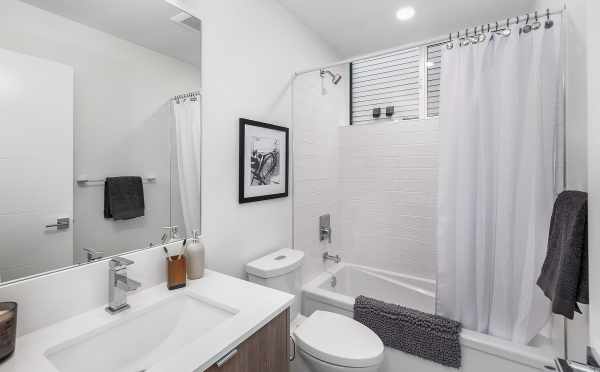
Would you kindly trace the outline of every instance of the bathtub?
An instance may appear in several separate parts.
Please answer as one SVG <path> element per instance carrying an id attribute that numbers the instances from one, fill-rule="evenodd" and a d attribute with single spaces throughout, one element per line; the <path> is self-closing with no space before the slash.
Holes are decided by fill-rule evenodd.
<path id="1" fill-rule="evenodd" d="M 304 286 L 302 290 L 302 314 L 308 316 L 317 310 L 331 311 L 351 317 L 353 313 L 354 298 L 360 294 L 430 313 L 435 311 L 435 281 L 352 264 L 339 264 Z M 556 354 L 549 339 L 539 336 L 531 344 L 536 346 L 519 345 L 491 336 L 463 329 L 461 340 L 463 357 L 461 372 L 530 372 L 547 371 L 544 366 L 554 366 L 553 359 Z M 429 361 L 386 347 L 384 362 L 380 372 L 447 372 L 456 370 L 438 365 Z"/>

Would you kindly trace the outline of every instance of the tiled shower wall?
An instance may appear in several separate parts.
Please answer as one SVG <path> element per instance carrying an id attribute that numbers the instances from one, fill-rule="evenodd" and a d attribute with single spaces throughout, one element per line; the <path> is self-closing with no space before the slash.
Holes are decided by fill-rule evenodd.
<path id="1" fill-rule="evenodd" d="M 323 80 L 327 94 L 323 94 L 318 71 L 302 75 L 295 79 L 293 90 L 293 105 L 294 127 L 292 131 L 294 146 L 294 180 L 293 184 L 294 200 L 294 248 L 305 251 L 305 261 L 303 267 L 304 282 L 308 281 L 324 270 L 324 265 L 321 258 L 324 251 L 336 252 L 341 240 L 335 223 L 338 219 L 338 168 L 338 129 L 347 124 L 349 115 L 347 110 L 348 94 L 348 67 L 333 69 L 337 73 L 342 74 L 343 78 L 339 85 L 333 86 L 330 79 Z M 318 230 L 319 216 L 327 213 L 331 214 L 333 223 L 333 245 L 319 242 Z"/>
<path id="2" fill-rule="evenodd" d="M 338 240 L 344 261 L 431 279 L 435 278 L 436 263 L 435 248 L 435 222 L 437 186 L 438 148 L 438 119 L 394 122 L 339 128 L 339 187 L 338 192 L 339 214 L 336 223 L 339 233 Z"/>
<path id="3" fill-rule="evenodd" d="M 294 248 L 305 251 L 306 257 L 303 269 L 304 281 L 309 281 L 326 268 L 321 258 L 324 251 L 341 255 L 344 262 L 355 263 L 431 279 L 435 277 L 435 214 L 437 185 L 438 119 L 411 121 L 389 122 L 358 126 L 348 126 L 348 92 L 347 67 L 336 70 L 345 77 L 335 88 L 326 82 L 327 95 L 322 94 L 318 72 L 299 76 L 294 83 L 294 216 Z M 333 241 L 331 245 L 318 241 L 318 216 L 327 213 L 332 215 Z"/>

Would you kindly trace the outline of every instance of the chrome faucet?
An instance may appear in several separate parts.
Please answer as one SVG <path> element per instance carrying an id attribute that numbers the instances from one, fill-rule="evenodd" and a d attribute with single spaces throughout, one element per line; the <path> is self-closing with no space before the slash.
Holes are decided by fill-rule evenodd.
<path id="1" fill-rule="evenodd" d="M 331 255 L 327 252 L 324 252 L 322 258 L 323 256 L 323 261 L 327 261 L 328 260 L 334 262 L 338 264 L 341 262 L 341 257 L 338 255 Z"/>
<path id="2" fill-rule="evenodd" d="M 121 257 L 114 257 L 109 262 L 109 299 L 106 311 L 114 315 L 131 307 L 127 302 L 127 293 L 138 289 L 142 284 L 127 277 L 127 266 L 134 264 L 135 262 Z"/>
<path id="3" fill-rule="evenodd" d="M 163 245 L 169 243 L 178 239 L 178 226 L 167 226 L 165 227 L 161 227 L 161 230 L 165 230 L 164 231 L 161 237 L 161 242 Z"/>

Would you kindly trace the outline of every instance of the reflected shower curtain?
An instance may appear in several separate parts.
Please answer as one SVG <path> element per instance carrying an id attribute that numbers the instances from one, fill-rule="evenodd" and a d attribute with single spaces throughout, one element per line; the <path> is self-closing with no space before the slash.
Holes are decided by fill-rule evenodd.
<path id="1" fill-rule="evenodd" d="M 196 99 L 185 99 L 178 102 L 173 101 L 173 108 L 175 120 L 175 131 L 179 189 L 186 234 L 190 236 L 194 230 L 200 231 L 201 225 L 200 217 L 201 199 L 201 111 L 200 97 Z"/>
<path id="2" fill-rule="evenodd" d="M 520 34 L 517 26 L 509 37 L 496 36 L 476 45 L 443 49 L 441 86 L 440 139 L 441 143 L 439 185 L 437 247 L 438 245 L 437 313 L 462 322 L 465 328 L 526 344 L 543 328 L 550 316 L 550 304 L 535 283 L 540 271 L 546 251 L 549 225 L 555 195 L 562 187 L 563 96 L 561 66 L 561 40 L 560 21 L 550 29 L 541 28 L 528 34 Z"/>

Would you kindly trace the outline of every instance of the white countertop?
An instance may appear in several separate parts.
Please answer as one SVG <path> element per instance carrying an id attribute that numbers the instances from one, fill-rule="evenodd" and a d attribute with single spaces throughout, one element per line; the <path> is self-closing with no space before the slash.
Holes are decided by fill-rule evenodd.
<path id="1" fill-rule="evenodd" d="M 166 355 L 162 361 L 152 367 L 148 372 L 169 372 L 204 371 L 225 355 L 236 346 L 253 334 L 290 306 L 294 297 L 289 294 L 264 287 L 233 277 L 207 270 L 204 278 L 188 282 L 188 287 L 170 292 L 165 283 L 130 295 L 128 299 L 131 309 L 116 315 L 110 315 L 101 307 L 38 330 L 18 338 L 14 355 L 0 366 L 0 372 L 59 372 L 45 356 L 49 349 L 125 317 L 132 311 L 142 310 L 170 297 L 189 291 L 194 294 L 240 311 L 173 355 Z M 73 293 L 73 301 L 77 301 L 77 294 Z"/>

